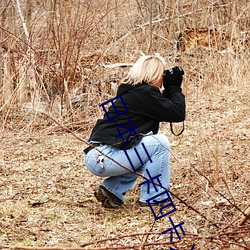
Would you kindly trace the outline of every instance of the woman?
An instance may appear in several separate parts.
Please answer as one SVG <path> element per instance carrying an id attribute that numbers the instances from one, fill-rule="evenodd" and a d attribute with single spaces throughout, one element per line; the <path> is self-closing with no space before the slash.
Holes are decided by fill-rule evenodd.
<path id="1" fill-rule="evenodd" d="M 156 55 L 140 57 L 122 81 L 118 89 L 116 97 L 110 101 L 111 105 L 107 111 L 105 106 L 108 102 L 101 105 L 105 112 L 104 118 L 98 120 L 94 128 L 88 141 L 93 145 L 85 150 L 85 163 L 90 172 L 97 176 L 106 177 L 95 191 L 95 197 L 101 202 L 103 207 L 110 208 L 119 208 L 124 202 L 124 196 L 129 189 L 133 186 L 138 176 L 134 172 L 142 174 L 147 178 L 152 177 L 158 177 L 156 183 L 168 189 L 170 185 L 169 149 L 170 147 L 166 135 L 158 134 L 159 122 L 182 122 L 185 118 L 185 98 L 181 90 L 182 77 L 184 73 L 181 68 L 175 67 L 164 71 L 164 59 Z M 149 199 L 157 194 L 162 193 L 156 200 L 150 201 L 150 205 L 155 205 L 167 198 L 167 194 L 162 192 L 166 189 L 158 186 L 157 191 L 154 185 L 141 185 L 139 202 L 142 207 L 148 205 Z M 164 89 L 162 93 L 160 90 L 163 84 Z"/>

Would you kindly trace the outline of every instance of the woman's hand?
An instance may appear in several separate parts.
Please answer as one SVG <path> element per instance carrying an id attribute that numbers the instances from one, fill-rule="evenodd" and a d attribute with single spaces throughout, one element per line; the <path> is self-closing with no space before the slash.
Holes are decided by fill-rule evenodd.
<path id="1" fill-rule="evenodd" d="M 164 70 L 163 79 L 163 85 L 165 89 L 168 89 L 169 86 L 176 86 L 180 87 L 183 79 L 184 71 L 181 67 L 175 66 L 175 67 Z"/>

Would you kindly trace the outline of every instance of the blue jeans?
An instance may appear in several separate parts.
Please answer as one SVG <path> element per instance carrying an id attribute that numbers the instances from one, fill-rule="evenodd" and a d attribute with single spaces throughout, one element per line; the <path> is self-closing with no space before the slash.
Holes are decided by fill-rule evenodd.
<path id="1" fill-rule="evenodd" d="M 101 165 L 97 158 L 101 154 L 94 148 L 85 155 L 85 163 L 89 171 L 93 173 L 94 175 L 108 178 L 104 179 L 100 185 L 106 187 L 109 191 L 115 195 L 124 203 L 124 196 L 129 189 L 131 189 L 138 177 L 135 173 L 124 151 L 107 145 L 102 145 L 97 147 L 102 153 L 110 157 L 124 166 L 132 170 L 132 173 L 117 164 L 105 156 Z M 131 148 L 126 150 L 136 172 L 142 174 L 149 179 L 148 172 L 152 178 L 158 175 L 160 175 L 158 179 L 153 179 L 154 183 L 158 183 L 168 189 L 170 186 L 170 169 L 169 165 L 170 155 L 169 150 L 170 146 L 167 137 L 161 134 L 154 135 L 147 135 L 142 138 L 140 142 Z M 156 185 L 146 183 L 140 187 L 140 202 L 145 202 L 154 196 L 159 195 L 156 200 L 159 201 L 163 200 L 167 198 L 166 192 L 162 193 L 166 190 Z M 134 149 L 136 149 L 141 159 L 139 159 Z M 143 144 L 145 145 L 148 155 L 144 149 Z M 141 178 L 143 183 L 145 180 Z M 149 159 L 148 154 L 152 160 Z"/>

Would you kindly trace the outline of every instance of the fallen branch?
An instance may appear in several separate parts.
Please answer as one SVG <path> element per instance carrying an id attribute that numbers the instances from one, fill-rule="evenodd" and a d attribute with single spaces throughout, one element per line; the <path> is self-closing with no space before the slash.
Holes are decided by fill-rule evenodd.
<path id="1" fill-rule="evenodd" d="M 103 64 L 104 67 L 106 68 L 110 68 L 111 69 L 117 67 L 129 67 L 135 65 L 132 63 L 114 63 L 116 64 L 107 65 Z"/>
<path id="2" fill-rule="evenodd" d="M 109 238 L 101 240 L 89 242 L 81 245 L 78 247 L 32 247 L 18 246 L 14 246 L 0 245 L 0 249 L 23 250 L 82 250 L 86 247 L 91 245 L 98 244 L 108 241 L 116 241 L 125 238 L 129 238 L 137 236 L 150 235 L 161 235 L 161 233 L 149 232 L 145 233 L 139 233 L 127 235 L 118 236 L 118 237 Z M 250 229 L 242 229 L 244 230 L 233 231 L 229 231 L 225 233 L 217 234 L 216 234 L 205 236 L 205 239 L 214 241 L 218 241 L 226 243 L 228 245 L 232 245 L 240 247 L 246 250 L 250 250 L 250 247 L 234 241 L 231 241 L 231 236 L 234 235 L 245 233 L 250 233 Z M 115 246 L 113 242 L 112 246 L 104 247 L 88 248 L 88 250 L 98 250 L 119 249 L 140 249 L 142 246 L 142 244 L 128 245 Z M 143 247 L 148 246 L 161 246 L 174 244 L 179 242 L 176 236 L 176 241 L 171 241 L 173 242 L 168 241 L 162 242 L 153 242 L 143 243 Z M 204 236 L 199 236 L 195 234 L 186 234 L 185 238 L 191 239 L 192 243 L 196 240 L 200 239 Z M 226 239 L 221 237 L 226 237 L 224 236 L 228 236 L 229 240 Z"/>
<path id="3" fill-rule="evenodd" d="M 250 208 L 249 206 L 245 212 L 245 215 L 241 220 L 239 224 L 241 227 L 250 217 Z"/>

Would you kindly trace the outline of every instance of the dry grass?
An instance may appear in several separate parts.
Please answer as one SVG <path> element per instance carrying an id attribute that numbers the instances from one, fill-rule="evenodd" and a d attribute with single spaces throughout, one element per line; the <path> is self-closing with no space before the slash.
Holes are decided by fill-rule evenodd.
<path id="1" fill-rule="evenodd" d="M 240 227 L 240 222 L 244 217 L 242 212 L 249 208 L 249 161 L 250 114 L 249 107 L 249 36 L 247 15 L 249 6 L 247 1 L 223 4 L 219 1 L 205 5 L 179 1 L 174 18 L 175 42 L 180 31 L 187 27 L 200 29 L 201 23 L 213 31 L 216 26 L 217 41 L 209 43 L 211 37 L 199 37 L 206 45 L 180 51 L 170 48 L 176 43 L 165 39 L 167 31 L 164 13 L 169 10 L 167 5 L 154 2 L 152 6 L 153 14 L 152 51 L 160 52 L 167 60 L 167 66 L 181 65 L 185 71 L 184 91 L 187 99 L 187 114 L 184 135 L 175 138 L 170 132 L 168 124 L 161 124 L 161 132 L 167 135 L 172 145 L 171 172 L 171 191 L 191 206 L 187 206 L 173 197 L 177 210 L 171 217 L 176 222 L 185 222 L 185 237 L 170 244 L 168 234 L 159 235 L 170 226 L 167 217 L 155 222 L 151 213 L 141 211 L 137 205 L 139 180 L 133 189 L 127 194 L 125 207 L 114 211 L 104 209 L 94 200 L 93 189 L 102 180 L 88 172 L 83 163 L 82 143 L 39 113 L 45 110 L 84 139 L 88 138 L 91 129 L 102 112 L 98 105 L 114 95 L 116 83 L 123 75 L 126 68 L 109 69 L 103 66 L 111 63 L 134 62 L 140 51 L 147 51 L 150 43 L 148 39 L 150 13 L 144 1 L 132 1 L 99 1 L 85 1 L 85 6 L 75 4 L 69 0 L 65 6 L 59 5 L 56 14 L 44 9 L 48 5 L 36 5 L 29 25 L 34 61 L 30 59 L 27 44 L 23 42 L 19 20 L 15 20 L 15 28 L 7 27 L 9 23 L 4 21 L 1 30 L 2 48 L 0 82 L 1 101 L 0 176 L 0 248 L 7 249 L 11 246 L 34 247 L 77 247 L 82 246 L 86 249 L 155 249 L 190 249 L 195 242 L 195 249 L 250 249 L 250 234 L 249 219 Z M 22 74 L 35 69 L 36 86 L 30 85 L 30 74 Z M 25 86 L 27 95 L 21 95 Z M 77 5 L 82 13 L 77 12 Z M 84 8 L 89 10 L 86 14 Z"/>
<path id="2" fill-rule="evenodd" d="M 1 226 L 0 241 L 5 245 L 42 246 L 72 247 L 109 238 L 116 238 L 120 240 L 107 241 L 90 245 L 93 249 L 104 245 L 108 249 L 115 246 L 135 246 L 144 243 L 145 236 L 133 234 L 153 233 L 148 238 L 147 243 L 169 242 L 169 235 L 157 235 L 169 226 L 166 218 L 155 223 L 151 212 L 141 212 L 136 204 L 138 197 L 138 185 L 127 195 L 125 207 L 116 211 L 105 210 L 94 200 L 93 189 L 100 182 L 100 178 L 91 175 L 86 169 L 82 161 L 82 143 L 68 134 L 49 134 L 44 130 L 40 130 L 43 132 L 21 135 L 12 132 L 2 135 L 0 171 L 1 176 L 0 191 L 0 222 Z M 207 222 L 199 215 L 173 198 L 178 211 L 173 214 L 172 219 L 180 222 L 185 221 L 185 231 L 192 234 L 175 245 L 179 249 L 189 249 L 194 242 L 197 249 L 225 249 L 226 243 L 218 239 L 217 244 L 206 237 L 218 234 L 223 227 L 233 222 L 223 233 L 241 229 L 246 232 L 232 237 L 231 241 L 235 241 L 242 245 L 249 244 L 249 231 L 249 220 L 240 228 L 238 223 L 243 216 L 236 207 L 243 211 L 249 206 L 249 136 L 249 119 L 244 118 L 249 114 L 247 86 L 223 86 L 217 95 L 213 94 L 204 94 L 199 103 L 189 96 L 187 100 L 188 106 L 188 113 L 185 134 L 179 138 L 173 137 L 164 123 L 161 129 L 169 138 L 172 143 L 171 180 L 171 191 L 178 195 L 219 227 Z M 232 245 L 230 249 L 244 249 Z M 87 139 L 87 132 L 80 135 Z M 157 246 L 152 247 L 148 249 L 158 249 Z"/>

